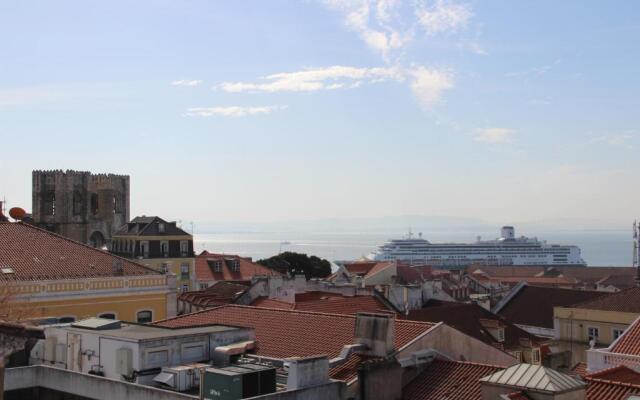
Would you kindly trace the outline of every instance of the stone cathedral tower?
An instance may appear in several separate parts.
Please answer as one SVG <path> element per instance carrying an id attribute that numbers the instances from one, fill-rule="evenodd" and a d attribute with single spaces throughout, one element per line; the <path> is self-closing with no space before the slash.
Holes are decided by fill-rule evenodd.
<path id="1" fill-rule="evenodd" d="M 129 176 L 125 175 L 105 174 L 93 174 L 89 172 L 68 170 L 55 170 L 51 171 L 32 171 L 32 210 L 34 222 L 39 226 L 51 231 L 75 240 L 97 247 L 110 244 L 112 234 L 129 221 Z"/>

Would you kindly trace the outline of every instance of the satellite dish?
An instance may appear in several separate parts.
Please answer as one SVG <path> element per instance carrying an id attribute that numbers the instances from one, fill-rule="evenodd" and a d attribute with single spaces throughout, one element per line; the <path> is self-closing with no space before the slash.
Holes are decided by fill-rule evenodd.
<path id="1" fill-rule="evenodd" d="M 9 213 L 10 217 L 16 220 L 22 220 L 26 215 L 27 214 L 25 210 L 19 207 L 14 207 L 9 210 Z"/>

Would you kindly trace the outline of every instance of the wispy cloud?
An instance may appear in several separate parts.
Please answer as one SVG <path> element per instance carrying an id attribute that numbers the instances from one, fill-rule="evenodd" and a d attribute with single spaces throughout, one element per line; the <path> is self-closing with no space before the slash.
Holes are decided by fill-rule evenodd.
<path id="1" fill-rule="evenodd" d="M 428 108 L 438 103 L 444 91 L 453 87 L 453 75 L 448 71 L 444 70 L 430 69 L 423 66 L 414 66 L 408 69 L 397 67 L 384 67 L 364 68 L 344 66 L 332 66 L 324 68 L 312 68 L 299 71 L 278 73 L 261 78 L 254 82 L 224 82 L 214 87 L 230 93 L 291 92 L 311 92 L 324 90 L 353 89 L 369 84 L 384 82 L 400 82 L 409 81 L 411 90 L 422 106 Z"/>
<path id="2" fill-rule="evenodd" d="M 192 87 L 199 86 L 204 81 L 200 80 L 177 80 L 172 82 L 171 81 L 171 85 L 176 86 L 181 86 Z"/>
<path id="3" fill-rule="evenodd" d="M 474 136 L 474 140 L 481 142 L 492 144 L 501 144 L 510 143 L 515 132 L 513 129 L 494 127 L 485 128 L 477 129 Z"/>
<path id="4" fill-rule="evenodd" d="M 396 17 L 398 9 L 402 2 L 397 0 L 325 0 L 324 3 L 330 8 L 343 13 L 345 26 L 350 30 L 357 33 L 362 40 L 372 49 L 388 61 L 392 51 L 401 48 L 412 39 L 411 29 L 403 28 Z"/>
<path id="5" fill-rule="evenodd" d="M 422 66 L 420 66 L 413 69 L 410 73 L 413 78 L 411 85 L 411 89 L 414 94 L 423 107 L 429 108 L 441 100 L 442 92 L 453 87 L 453 81 L 451 73 L 444 71 L 428 69 Z"/>
<path id="6" fill-rule="evenodd" d="M 331 9 L 342 12 L 345 25 L 348 29 L 356 33 L 370 48 L 383 57 L 387 61 L 391 61 L 393 52 L 402 49 L 411 42 L 416 34 L 416 27 L 420 26 L 428 35 L 458 31 L 466 26 L 473 14 L 469 5 L 446 0 L 436 0 L 433 4 L 424 0 L 405 1 L 395 0 L 324 0 L 323 2 Z"/>
<path id="7" fill-rule="evenodd" d="M 555 59 L 552 63 L 544 65 L 533 67 L 525 70 L 509 72 L 505 74 L 506 77 L 527 78 L 539 77 L 546 74 L 550 71 L 557 65 L 563 61 L 560 59 Z"/>
<path id="8" fill-rule="evenodd" d="M 454 32 L 467 26 L 468 21 L 472 18 L 473 14 L 470 6 L 466 4 L 457 4 L 453 2 L 444 0 L 437 0 L 430 6 L 418 5 L 415 13 L 421 26 L 426 32 L 429 35 L 440 33 Z"/>
<path id="9" fill-rule="evenodd" d="M 617 146 L 624 147 L 628 149 L 634 149 L 634 144 L 640 137 L 640 132 L 635 130 L 629 130 L 624 132 L 615 134 L 607 134 L 592 138 L 589 142 L 593 144 L 599 143 L 603 143 L 612 146 Z"/>
<path id="10" fill-rule="evenodd" d="M 184 115 L 190 117 L 211 117 L 215 116 L 234 117 L 240 117 L 264 114 L 269 114 L 277 111 L 286 109 L 288 107 L 275 105 L 273 106 L 258 106 L 250 107 L 238 106 L 216 107 L 208 107 L 188 108 Z"/>
<path id="11" fill-rule="evenodd" d="M 248 92 L 306 92 L 356 87 L 364 83 L 375 83 L 390 80 L 400 81 L 405 78 L 400 68 L 363 68 L 343 66 L 331 66 L 324 68 L 314 68 L 293 72 L 276 73 L 262 78 L 255 82 L 224 82 L 216 87 L 224 91 L 233 93 Z"/>

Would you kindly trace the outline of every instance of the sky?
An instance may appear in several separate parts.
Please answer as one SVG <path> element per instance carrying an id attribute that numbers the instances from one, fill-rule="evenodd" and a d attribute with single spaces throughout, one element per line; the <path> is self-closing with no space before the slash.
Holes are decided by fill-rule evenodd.
<path id="1" fill-rule="evenodd" d="M 34 1 L 4 2 L 0 15 L 0 192 L 11 206 L 31 207 L 31 170 L 36 169 L 70 169 L 131 175 L 131 213 L 200 221 L 270 221 L 415 215 L 473 217 L 501 224 L 522 221 L 577 223 L 586 220 L 603 227 L 627 227 L 636 216 L 640 190 L 635 178 L 640 140 L 640 78 L 640 3 L 625 1 L 448 1 L 444 0 L 166 1 Z"/>

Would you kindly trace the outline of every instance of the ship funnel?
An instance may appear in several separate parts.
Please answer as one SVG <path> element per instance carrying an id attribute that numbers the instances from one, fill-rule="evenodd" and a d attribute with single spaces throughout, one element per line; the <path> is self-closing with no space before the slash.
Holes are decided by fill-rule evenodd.
<path id="1" fill-rule="evenodd" d="M 515 230 L 513 226 L 503 226 L 501 229 L 501 238 L 504 239 L 515 239 Z"/>

